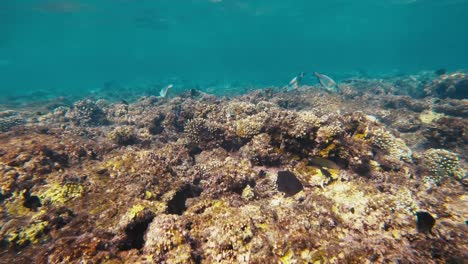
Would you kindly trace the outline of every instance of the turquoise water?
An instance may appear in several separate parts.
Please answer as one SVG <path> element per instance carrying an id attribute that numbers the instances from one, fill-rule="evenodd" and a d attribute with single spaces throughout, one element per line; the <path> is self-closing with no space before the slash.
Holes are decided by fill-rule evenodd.
<path id="1" fill-rule="evenodd" d="M 179 91 L 191 87 L 223 89 L 237 89 L 242 86 L 284 85 L 300 71 L 310 72 L 317 71 L 325 73 L 339 80 L 356 74 L 376 76 L 406 73 L 443 68 L 450 70 L 468 68 L 468 33 L 466 27 L 468 23 L 468 2 L 461 0 L 302 0 L 291 1 L 277 0 L 85 0 L 2 0 L 0 5 L 0 90 L 3 96 L 30 94 L 83 94 L 101 89 L 148 89 L 174 83 Z"/>

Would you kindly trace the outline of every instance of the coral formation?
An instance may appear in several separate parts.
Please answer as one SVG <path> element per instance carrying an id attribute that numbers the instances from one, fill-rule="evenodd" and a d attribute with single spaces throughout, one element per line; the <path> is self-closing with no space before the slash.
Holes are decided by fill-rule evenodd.
<path id="1" fill-rule="evenodd" d="M 220 132 L 216 124 L 213 123 L 208 120 L 201 118 L 193 118 L 195 119 L 188 120 L 186 124 L 184 129 L 187 134 L 189 140 L 194 143 L 203 146 L 212 145 L 211 142 L 216 141 L 217 136 Z"/>
<path id="2" fill-rule="evenodd" d="M 412 152 L 407 146 L 403 140 L 399 138 L 395 138 L 392 134 L 387 131 L 380 129 L 376 129 L 378 130 L 371 131 L 370 135 L 372 144 L 380 150 L 384 151 L 386 155 L 381 160 L 389 162 L 392 164 L 397 164 L 401 161 L 408 162 L 412 162 Z"/>
<path id="3" fill-rule="evenodd" d="M 113 130 L 113 131 L 109 132 L 107 136 L 110 140 L 119 145 L 129 145 L 134 144 L 138 140 L 133 128 L 134 127 L 126 126 L 121 126 L 123 127 L 118 127 Z"/>
<path id="4" fill-rule="evenodd" d="M 238 120 L 235 124 L 235 132 L 237 136 L 244 138 L 251 138 L 254 136 L 259 134 L 262 130 L 267 117 L 263 112 L 258 114 L 250 116 L 246 118 Z"/>
<path id="5" fill-rule="evenodd" d="M 459 156 L 455 153 L 442 149 L 430 149 L 425 151 L 423 155 L 423 161 L 424 165 L 430 173 L 429 178 L 432 182 L 438 183 L 446 177 L 452 177 L 458 180 L 460 180 L 466 176 L 464 169 L 460 165 Z"/>
<path id="6" fill-rule="evenodd" d="M 105 113 L 100 106 L 96 103 L 88 99 L 76 102 L 71 110 L 66 113 L 66 115 L 74 124 L 84 126 L 91 126 L 104 125 L 108 123 L 108 121 Z"/>

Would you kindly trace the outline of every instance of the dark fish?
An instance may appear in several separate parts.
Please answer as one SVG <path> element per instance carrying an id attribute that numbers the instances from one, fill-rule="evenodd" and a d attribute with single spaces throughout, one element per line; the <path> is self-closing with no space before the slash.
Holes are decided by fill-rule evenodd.
<path id="1" fill-rule="evenodd" d="M 3 195 L 0 189 L 0 202 L 2 202 L 6 197 L 6 195 Z"/>
<path id="2" fill-rule="evenodd" d="M 436 221 L 433 216 L 426 212 L 421 211 L 416 213 L 417 219 L 417 228 L 418 232 L 426 233 L 431 232 L 432 229 L 435 224 Z"/>
<path id="3" fill-rule="evenodd" d="M 285 197 L 289 197 L 294 195 L 303 190 L 303 186 L 301 182 L 299 180 L 292 172 L 288 171 L 279 171 L 278 174 L 277 181 L 278 191 L 285 193 Z"/>

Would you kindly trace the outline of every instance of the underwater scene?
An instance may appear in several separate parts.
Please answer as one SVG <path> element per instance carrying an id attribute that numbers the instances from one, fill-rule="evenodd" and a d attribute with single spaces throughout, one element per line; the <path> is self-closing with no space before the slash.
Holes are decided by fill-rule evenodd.
<path id="1" fill-rule="evenodd" d="M 194 263 L 277 263 L 282 264 L 405 263 L 468 263 L 468 185 L 467 168 L 468 134 L 468 0 L 86 0 L 1 0 L 0 9 L 0 263 Z"/>

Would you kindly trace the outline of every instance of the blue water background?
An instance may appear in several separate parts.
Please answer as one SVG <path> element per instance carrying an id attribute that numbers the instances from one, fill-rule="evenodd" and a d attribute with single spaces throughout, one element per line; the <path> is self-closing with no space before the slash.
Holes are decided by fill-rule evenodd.
<path id="1" fill-rule="evenodd" d="M 50 0 L 1 0 L 0 8 L 0 97 L 35 93 L 70 94 L 81 94 L 102 89 L 118 89 L 124 87 L 136 90 L 162 86 L 172 82 L 185 89 L 190 86 L 202 88 L 231 89 L 248 85 L 284 85 L 297 73 L 319 71 L 339 79 L 357 74 L 373 76 L 414 72 L 442 68 L 452 70 L 468 68 L 468 2 L 461 0 L 223 0 Z"/>

